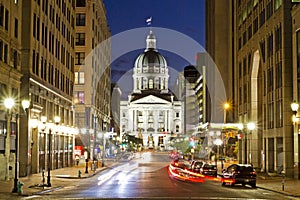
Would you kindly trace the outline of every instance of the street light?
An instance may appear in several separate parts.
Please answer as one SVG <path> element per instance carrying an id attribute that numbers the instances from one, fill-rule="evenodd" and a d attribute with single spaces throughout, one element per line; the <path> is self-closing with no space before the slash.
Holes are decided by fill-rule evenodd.
<path id="1" fill-rule="evenodd" d="M 14 182 L 14 186 L 12 191 L 13 193 L 17 193 L 18 191 L 18 170 L 19 166 L 18 159 L 19 140 L 18 139 L 18 113 L 16 116 L 16 124 L 15 141 L 15 171 Z M 28 100 L 22 100 L 22 103 L 21 103 L 24 110 L 26 112 L 30 105 L 30 101 Z"/>
<path id="2" fill-rule="evenodd" d="M 215 159 L 216 165 L 217 167 L 217 160 L 219 159 L 220 161 L 220 152 L 219 148 L 221 144 L 222 146 L 222 142 L 223 143 L 221 139 L 219 139 L 219 138 L 215 140 L 214 143 L 216 146 L 217 144 L 217 156 L 219 156 Z M 221 158 L 221 166 L 222 164 L 221 168 L 223 168 L 223 161 Z"/>
<path id="3" fill-rule="evenodd" d="M 225 102 L 223 105 L 224 113 L 224 124 L 226 124 L 226 119 L 227 115 L 226 117 L 227 111 L 228 110 L 229 110 L 231 106 L 229 102 Z"/>
<path id="4" fill-rule="evenodd" d="M 47 186 L 50 187 L 51 187 L 51 178 L 50 173 L 51 169 L 50 165 L 51 157 L 51 152 L 52 138 L 52 134 L 53 124 L 54 123 L 50 122 L 48 124 L 49 129 L 48 142 L 48 169 L 47 182 Z M 54 119 L 55 124 L 58 125 L 60 121 L 60 117 L 59 116 L 55 116 Z M 47 118 L 46 116 L 42 116 L 41 119 L 42 123 L 45 124 L 46 124 Z M 52 161 L 51 164 L 52 166 Z"/>
<path id="5" fill-rule="evenodd" d="M 11 127 L 11 110 L 15 103 L 14 99 L 12 98 L 6 98 L 4 101 L 4 105 L 7 110 L 7 120 L 6 137 L 5 155 L 6 159 L 6 180 L 9 180 L 9 170 L 10 146 Z"/>
<path id="6" fill-rule="evenodd" d="M 299 117 L 297 117 L 297 113 L 299 108 L 299 103 L 298 103 L 295 101 L 293 101 L 292 105 L 291 103 L 291 108 L 294 114 L 293 115 L 292 119 L 293 123 L 294 141 L 294 159 L 295 173 L 294 177 L 298 179 L 300 179 L 300 169 L 299 146 L 299 132 L 297 131 L 298 129 L 298 123 Z"/>
<path id="7" fill-rule="evenodd" d="M 256 127 L 255 123 L 254 122 L 250 122 L 247 124 L 247 128 L 250 132 L 251 138 L 249 142 L 249 162 L 251 165 L 252 161 L 251 146 L 251 141 L 252 143 L 251 139 L 252 141 L 252 132 Z"/>

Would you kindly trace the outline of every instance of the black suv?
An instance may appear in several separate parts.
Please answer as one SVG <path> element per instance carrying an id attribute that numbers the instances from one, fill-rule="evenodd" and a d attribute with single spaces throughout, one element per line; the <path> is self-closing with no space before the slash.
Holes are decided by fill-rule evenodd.
<path id="1" fill-rule="evenodd" d="M 222 177 L 221 182 L 222 180 L 222 185 L 229 184 L 233 186 L 233 185 L 238 184 L 242 184 L 243 186 L 247 184 L 254 188 L 256 187 L 256 172 L 252 165 L 248 164 L 233 164 L 223 170 Z"/>
<path id="2" fill-rule="evenodd" d="M 202 165 L 200 169 L 200 173 L 206 176 L 213 176 L 217 177 L 217 166 L 212 164 L 206 163 Z"/>

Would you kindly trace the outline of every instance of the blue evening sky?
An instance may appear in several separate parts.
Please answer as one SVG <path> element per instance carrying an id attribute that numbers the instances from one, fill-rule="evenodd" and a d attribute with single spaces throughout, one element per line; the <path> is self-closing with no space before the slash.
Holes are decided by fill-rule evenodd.
<path id="1" fill-rule="evenodd" d="M 105 7 L 107 12 L 107 17 L 112 36 L 127 30 L 144 27 L 147 27 L 146 20 L 147 18 L 152 17 L 152 27 L 158 27 L 170 29 L 177 31 L 186 35 L 197 41 L 201 45 L 205 48 L 205 0 L 104 0 Z M 144 51 L 140 49 L 121 56 L 111 64 L 112 70 L 112 81 L 115 82 L 127 71 L 133 68 L 135 58 Z M 166 58 L 169 65 L 181 71 L 185 66 L 189 64 L 187 61 L 169 52 L 158 50 Z M 112 51 L 114 51 L 113 46 L 112 44 Z M 156 35 L 158 39 L 160 37 Z"/>

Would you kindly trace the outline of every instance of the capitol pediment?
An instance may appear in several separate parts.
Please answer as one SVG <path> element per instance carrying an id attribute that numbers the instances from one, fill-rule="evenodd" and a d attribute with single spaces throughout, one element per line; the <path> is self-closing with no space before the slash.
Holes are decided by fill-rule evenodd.
<path id="1" fill-rule="evenodd" d="M 147 96 L 146 96 L 142 98 L 136 100 L 130 103 L 137 104 L 170 104 L 170 102 L 166 100 L 153 95 L 149 95 Z"/>

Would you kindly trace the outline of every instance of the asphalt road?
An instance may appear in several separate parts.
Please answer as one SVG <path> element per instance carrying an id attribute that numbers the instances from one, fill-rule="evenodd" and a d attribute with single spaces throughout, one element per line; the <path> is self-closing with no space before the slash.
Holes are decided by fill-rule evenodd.
<path id="1" fill-rule="evenodd" d="M 193 183 L 174 179 L 169 176 L 167 167 L 170 161 L 167 154 L 155 153 L 144 153 L 141 158 L 137 158 L 128 162 L 124 162 L 119 165 L 104 171 L 91 178 L 85 179 L 81 179 L 80 181 L 64 180 L 70 182 L 69 186 L 63 188 L 44 195 L 31 196 L 30 199 L 100 199 L 124 199 L 128 198 L 133 199 L 281 199 L 296 199 L 294 198 L 285 196 L 258 188 L 254 189 L 246 186 L 238 186 L 233 187 L 227 186 L 223 187 L 220 182 L 211 180 L 206 180 L 202 183 Z"/>

